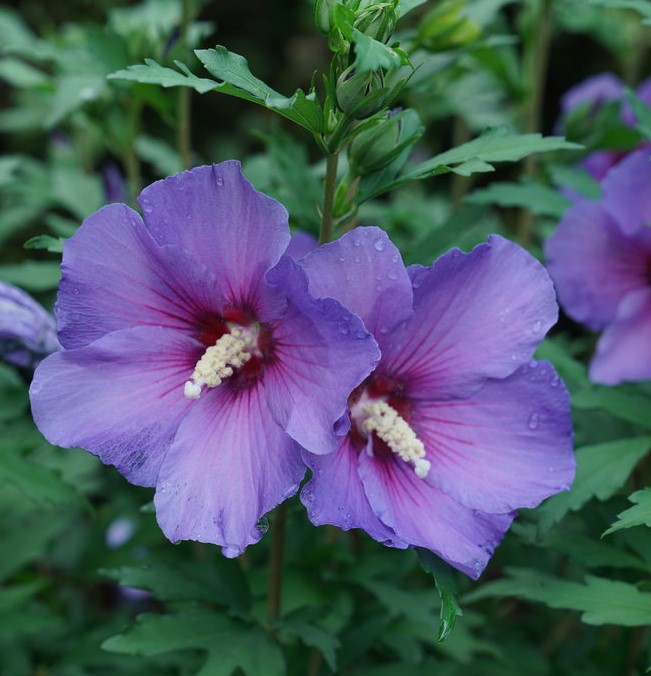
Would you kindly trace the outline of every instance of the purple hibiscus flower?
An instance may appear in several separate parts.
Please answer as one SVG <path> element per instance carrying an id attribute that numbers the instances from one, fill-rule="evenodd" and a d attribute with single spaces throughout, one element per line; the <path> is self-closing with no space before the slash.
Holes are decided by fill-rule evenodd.
<path id="1" fill-rule="evenodd" d="M 134 484 L 156 487 L 155 501 L 158 523 L 171 541 L 189 539 L 220 544 L 226 556 L 236 556 L 261 537 L 258 518 L 296 491 L 305 471 L 299 445 L 314 453 L 332 452 L 346 427 L 346 402 L 350 391 L 366 377 L 378 359 L 377 345 L 358 319 L 335 300 L 316 300 L 309 295 L 306 274 L 284 252 L 290 239 L 286 210 L 279 203 L 253 189 L 235 161 L 195 169 L 152 184 L 139 196 L 144 218 L 123 204 L 108 205 L 87 219 L 64 247 L 61 281 L 56 309 L 60 340 L 65 350 L 46 359 L 37 370 L 30 391 L 35 422 L 51 442 L 65 447 L 80 446 L 115 466 Z"/>
<path id="2" fill-rule="evenodd" d="M 580 106 L 590 106 L 590 114 L 597 112 L 604 104 L 615 101 L 623 102 L 620 115 L 621 122 L 628 127 L 634 128 L 637 124 L 637 119 L 629 103 L 624 100 L 624 83 L 616 76 L 611 73 L 602 73 L 591 77 L 576 85 L 566 92 L 561 99 L 561 116 L 557 126 L 558 131 L 563 132 L 565 119 Z M 588 154 L 579 164 L 597 181 L 601 181 L 612 167 L 616 165 L 630 153 L 628 151 L 608 150 L 598 150 Z M 640 83 L 636 89 L 637 96 L 648 105 L 651 105 L 651 78 Z M 581 196 L 571 191 L 567 191 L 568 197 L 575 199 Z M 646 147 L 649 143 L 644 143 L 639 147 Z"/>
<path id="3" fill-rule="evenodd" d="M 0 281 L 0 358 L 9 363 L 26 368 L 34 368 L 43 358 L 60 349 L 54 319 L 45 309 L 25 292 L 10 284 Z"/>
<path id="4" fill-rule="evenodd" d="M 475 579 L 480 575 L 519 507 L 533 507 L 546 497 L 569 487 L 574 473 L 568 393 L 550 364 L 531 360 L 535 348 L 558 316 L 552 283 L 544 268 L 521 248 L 496 235 L 467 255 L 456 249 L 439 258 L 432 267 L 404 266 L 397 250 L 380 228 L 357 228 L 337 241 L 323 246 L 300 261 L 310 277 L 310 291 L 320 297 L 334 297 L 360 316 L 377 340 L 383 355 L 374 372 L 348 398 L 352 426 L 334 454 L 319 457 L 303 454 L 313 474 L 300 495 L 313 523 L 365 529 L 374 539 L 393 547 L 417 546 L 427 548 Z"/>
<path id="5" fill-rule="evenodd" d="M 602 185 L 602 198 L 597 202 L 582 200 L 573 205 L 565 214 L 553 236 L 546 243 L 545 250 L 548 268 L 555 282 L 562 307 L 569 316 L 595 330 L 604 330 L 590 366 L 590 378 L 596 382 L 612 385 L 624 381 L 651 379 L 651 226 L 651 153 L 644 149 L 631 155 L 610 171 Z"/>

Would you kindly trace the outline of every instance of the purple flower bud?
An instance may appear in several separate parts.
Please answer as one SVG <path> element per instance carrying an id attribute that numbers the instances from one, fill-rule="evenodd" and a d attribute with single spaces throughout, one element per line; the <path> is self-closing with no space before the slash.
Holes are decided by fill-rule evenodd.
<path id="1" fill-rule="evenodd" d="M 54 319 L 45 309 L 22 290 L 8 283 L 0 282 L 0 358 L 7 362 L 21 367 L 34 368 L 45 357 L 61 349 L 57 339 Z"/>

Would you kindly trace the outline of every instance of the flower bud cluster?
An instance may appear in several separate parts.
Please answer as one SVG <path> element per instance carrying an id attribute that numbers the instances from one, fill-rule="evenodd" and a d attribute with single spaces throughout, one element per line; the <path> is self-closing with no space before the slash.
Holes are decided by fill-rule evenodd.
<path id="1" fill-rule="evenodd" d="M 477 40 L 481 33 L 481 27 L 466 15 L 467 0 L 444 0 L 435 5 L 423 18 L 420 24 L 418 34 L 420 42 L 426 48 L 433 51 L 442 51 L 461 48 Z"/>

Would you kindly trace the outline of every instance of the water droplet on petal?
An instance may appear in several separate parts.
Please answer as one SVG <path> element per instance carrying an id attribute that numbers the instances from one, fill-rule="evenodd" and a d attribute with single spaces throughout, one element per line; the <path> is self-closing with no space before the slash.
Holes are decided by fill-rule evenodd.
<path id="1" fill-rule="evenodd" d="M 361 257 L 358 255 L 357 254 L 354 258 L 354 262 L 357 263 L 359 263 L 361 261 Z"/>
<path id="2" fill-rule="evenodd" d="M 540 421 L 540 417 L 538 413 L 534 412 L 530 416 L 527 423 L 528 427 L 530 430 L 534 430 L 538 428 Z"/>
<path id="3" fill-rule="evenodd" d="M 366 335 L 364 331 L 363 331 L 360 330 L 355 333 L 357 339 L 361 339 L 365 338 Z"/>
<path id="4" fill-rule="evenodd" d="M 361 242 L 359 238 L 355 238 L 353 241 L 353 245 L 356 247 L 357 247 L 361 246 Z"/>
<path id="5" fill-rule="evenodd" d="M 344 253 L 343 253 L 341 254 L 340 255 L 338 260 L 341 262 L 344 262 L 346 259 L 346 257 Z"/>
<path id="6" fill-rule="evenodd" d="M 150 213 L 154 210 L 150 202 L 146 200 L 142 200 L 141 204 L 142 208 L 145 213 Z"/>
<path id="7" fill-rule="evenodd" d="M 557 376 L 559 375 L 554 375 L 550 381 L 550 386 L 553 387 L 557 387 L 560 383 L 560 378 Z"/>
<path id="8" fill-rule="evenodd" d="M 338 326 L 339 332 L 344 335 L 348 334 L 350 330 L 349 326 L 347 322 L 340 322 Z"/>
<path id="9" fill-rule="evenodd" d="M 217 186 L 221 187 L 224 185 L 224 181 L 223 177 L 219 176 L 217 176 L 215 180 Z"/>
<path id="10" fill-rule="evenodd" d="M 384 326 L 383 326 L 379 328 L 379 333 L 384 334 L 386 334 L 388 331 L 388 327 Z"/>
<path id="11" fill-rule="evenodd" d="M 528 364 L 529 368 L 532 369 L 536 369 L 539 364 L 539 362 L 535 360 L 532 359 Z"/>
<path id="12" fill-rule="evenodd" d="M 385 240 L 381 238 L 377 238 L 374 242 L 373 246 L 374 246 L 375 250 L 379 251 L 383 251 L 386 247 L 386 242 Z"/>
<path id="13" fill-rule="evenodd" d="M 398 277 L 398 273 L 392 270 L 387 275 L 387 277 L 391 280 L 396 280 Z"/>
<path id="14" fill-rule="evenodd" d="M 542 321 L 538 320 L 533 324 L 532 328 L 532 332 L 534 333 L 538 333 L 541 331 L 542 325 Z"/>

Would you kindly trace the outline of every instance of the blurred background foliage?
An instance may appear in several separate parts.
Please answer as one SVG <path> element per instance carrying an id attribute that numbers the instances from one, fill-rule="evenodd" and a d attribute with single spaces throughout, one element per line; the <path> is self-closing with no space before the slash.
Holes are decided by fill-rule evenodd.
<path id="1" fill-rule="evenodd" d="M 585 366 L 596 338 L 564 317 L 538 355 L 553 361 L 572 393 L 579 470 L 573 489 L 521 514 L 478 584 L 455 574 L 462 614 L 446 641 L 439 642 L 441 597 L 414 552 L 391 551 L 360 534 L 310 526 L 297 499 L 289 507 L 281 617 L 269 628 L 266 618 L 269 538 L 235 561 L 224 559 L 215 548 L 193 543 L 171 546 L 156 527 L 150 491 L 133 487 L 86 452 L 52 448 L 35 429 L 28 412 L 29 371 L 0 363 L 0 673 L 7 676 L 155 675 L 302 674 L 378 676 L 638 675 L 650 665 L 651 506 L 648 453 L 651 447 L 651 389 L 648 384 L 604 388 L 588 383 Z M 161 87 L 106 76 L 151 58 L 166 68 L 181 60 L 197 78 L 209 78 L 192 50 L 220 44 L 247 58 L 251 72 L 280 93 L 308 90 L 314 73 L 328 72 L 331 55 L 326 38 L 315 29 L 312 1 L 182 2 L 178 0 L 44 2 L 27 0 L 0 8 L 0 278 L 28 290 L 49 309 L 54 305 L 61 246 L 85 217 L 108 201 L 133 201 L 143 185 L 188 166 L 239 158 L 253 183 L 288 206 L 292 227 L 317 234 L 325 163 L 310 134 L 263 107 L 215 92 Z M 588 76 L 609 70 L 633 87 L 650 74 L 650 3 L 573 0 L 432 0 L 415 6 L 399 21 L 396 37 L 417 68 L 394 104 L 417 112 L 424 135 L 414 142 L 411 162 L 420 162 L 470 140 L 486 128 L 505 125 L 518 132 L 559 133 L 560 95 Z M 575 163 L 597 147 L 627 151 L 643 142 L 646 130 L 625 128 L 609 112 L 567 120 L 567 136 L 585 148 L 534 156 L 469 176 L 453 172 L 412 183 L 347 210 L 346 195 L 357 189 L 359 157 L 341 157 L 338 225 L 377 224 L 388 230 L 408 261 L 426 264 L 454 245 L 467 249 L 496 231 L 524 244 L 536 255 L 569 203 L 559 185 L 596 197 L 600 187 Z M 182 129 L 184 107 L 192 128 Z"/>

